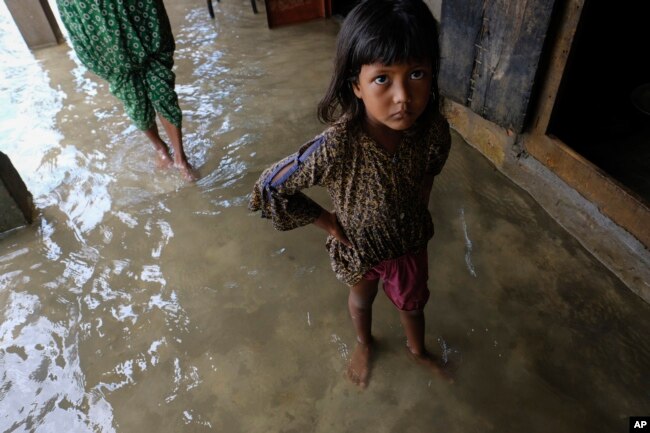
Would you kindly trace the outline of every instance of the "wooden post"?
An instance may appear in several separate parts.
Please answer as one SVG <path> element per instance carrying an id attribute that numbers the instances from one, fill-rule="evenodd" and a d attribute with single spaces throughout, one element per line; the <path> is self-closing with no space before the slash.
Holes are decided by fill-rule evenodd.
<path id="1" fill-rule="evenodd" d="M 27 189 L 19 174 L 14 167 L 7 155 L 0 151 L 0 234 L 16 228 L 24 226 L 33 222 L 35 212 L 32 195 Z"/>
<path id="2" fill-rule="evenodd" d="M 5 0 L 6 5 L 27 45 L 31 49 L 36 49 L 56 45 L 65 41 L 47 0 Z"/>

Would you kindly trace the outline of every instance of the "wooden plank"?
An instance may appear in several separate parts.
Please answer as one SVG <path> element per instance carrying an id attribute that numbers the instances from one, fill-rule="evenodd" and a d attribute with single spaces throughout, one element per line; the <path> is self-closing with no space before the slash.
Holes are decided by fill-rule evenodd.
<path id="1" fill-rule="evenodd" d="M 441 51 L 442 57 L 440 83 L 442 93 L 451 99 L 469 107 L 479 115 L 517 133 L 522 131 L 541 53 L 555 0 L 470 0 L 465 2 L 443 1 L 441 23 Z"/>
<path id="2" fill-rule="evenodd" d="M 509 0 L 486 1 L 482 32 L 473 75 L 470 107 L 479 114 L 506 128 L 522 132 L 536 73 L 551 15 L 554 0 L 515 1 Z"/>
<path id="3" fill-rule="evenodd" d="M 467 0 L 462 2 L 446 0 L 442 2 L 441 11 L 440 28 L 441 64 L 439 79 L 439 84 L 441 92 L 444 96 L 462 105 L 466 105 L 470 90 L 470 80 L 476 55 L 476 45 L 481 28 L 483 9 L 483 0 Z"/>
<path id="4" fill-rule="evenodd" d="M 526 151 L 553 171 L 569 185 L 598 207 L 603 214 L 607 216 L 630 233 L 646 246 L 650 248 L 650 209 L 643 200 L 608 176 L 597 167 L 572 150 L 559 140 L 547 135 L 537 134 L 526 134 L 522 137 Z"/>
<path id="5" fill-rule="evenodd" d="M 513 147 L 518 136 L 471 111 L 468 107 L 445 98 L 443 106 L 443 113 L 449 122 L 451 127 L 459 133 L 465 140 L 469 144 L 478 150 L 498 168 L 502 170 L 506 160 L 507 154 Z"/>

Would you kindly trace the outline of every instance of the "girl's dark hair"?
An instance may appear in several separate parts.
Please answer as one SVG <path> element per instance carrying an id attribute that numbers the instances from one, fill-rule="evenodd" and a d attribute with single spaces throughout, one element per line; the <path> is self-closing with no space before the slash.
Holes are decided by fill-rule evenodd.
<path id="1" fill-rule="evenodd" d="M 410 61 L 431 62 L 433 73 L 431 97 L 425 114 L 438 110 L 439 92 L 438 86 L 439 56 L 438 28 L 437 23 L 427 5 L 421 0 L 363 0 L 346 17 L 338 36 L 333 76 L 326 94 L 318 105 L 318 118 L 324 123 L 333 123 L 344 115 L 349 115 L 352 121 L 358 121 L 364 113 L 363 101 L 356 99 L 352 85 L 357 82 L 361 67 L 365 64 L 380 63 L 388 65 Z"/>

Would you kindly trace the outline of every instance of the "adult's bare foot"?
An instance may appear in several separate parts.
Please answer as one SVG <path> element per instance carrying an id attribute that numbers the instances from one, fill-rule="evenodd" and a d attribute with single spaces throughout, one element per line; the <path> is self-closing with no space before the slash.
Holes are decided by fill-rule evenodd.
<path id="1" fill-rule="evenodd" d="M 173 161 L 167 151 L 160 149 L 162 150 L 156 150 L 157 158 L 157 162 L 156 164 L 159 169 L 166 169 L 170 168 L 173 164 Z"/>
<path id="2" fill-rule="evenodd" d="M 358 341 L 354 350 L 348 367 L 347 376 L 351 382 L 363 389 L 367 387 L 370 373 L 371 344 L 365 344 L 359 342 Z"/>
<path id="3" fill-rule="evenodd" d="M 422 365 L 447 382 L 451 384 L 454 383 L 454 379 L 450 372 L 442 362 L 436 357 L 432 354 L 425 350 L 422 354 L 416 354 L 411 351 L 407 346 L 408 353 L 413 360 Z"/>
<path id="4" fill-rule="evenodd" d="M 189 182 L 193 182 L 198 179 L 198 175 L 191 165 L 185 161 L 180 162 L 175 162 L 174 165 L 180 172 L 184 179 Z"/>

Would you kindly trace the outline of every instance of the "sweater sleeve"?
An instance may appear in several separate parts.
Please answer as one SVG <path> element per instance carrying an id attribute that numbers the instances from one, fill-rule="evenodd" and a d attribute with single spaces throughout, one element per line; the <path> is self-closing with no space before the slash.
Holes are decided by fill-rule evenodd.
<path id="1" fill-rule="evenodd" d="M 428 157 L 425 171 L 429 174 L 438 175 L 441 171 L 448 157 L 450 151 L 451 141 L 450 129 L 448 121 L 440 114 L 438 114 L 433 121 L 430 128 L 428 136 Z"/>
<path id="2" fill-rule="evenodd" d="M 261 216 L 271 220 L 274 227 L 278 230 L 289 230 L 312 223 L 322 213 L 322 207 L 300 191 L 315 185 L 326 186 L 333 177 L 336 166 L 335 162 L 337 157 L 336 147 L 328 143 L 323 134 L 313 140 L 304 144 L 299 151 L 277 162 L 264 171 L 254 186 L 249 203 L 249 209 L 253 211 L 261 211 Z M 281 177 L 276 178 L 279 172 L 289 165 L 288 169 Z"/>

